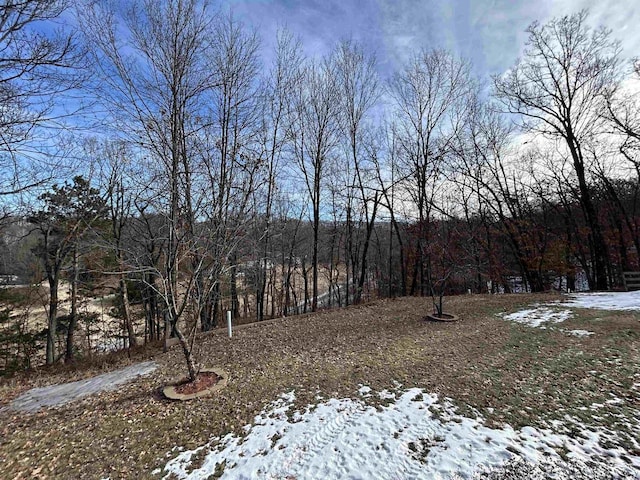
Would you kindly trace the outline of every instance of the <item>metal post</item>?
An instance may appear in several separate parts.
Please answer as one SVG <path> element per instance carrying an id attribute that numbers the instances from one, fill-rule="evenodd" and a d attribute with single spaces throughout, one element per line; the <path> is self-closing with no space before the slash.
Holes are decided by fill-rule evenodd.
<path id="1" fill-rule="evenodd" d="M 227 311 L 227 321 L 228 333 L 228 337 L 231 338 L 232 336 L 232 318 L 231 311 Z"/>

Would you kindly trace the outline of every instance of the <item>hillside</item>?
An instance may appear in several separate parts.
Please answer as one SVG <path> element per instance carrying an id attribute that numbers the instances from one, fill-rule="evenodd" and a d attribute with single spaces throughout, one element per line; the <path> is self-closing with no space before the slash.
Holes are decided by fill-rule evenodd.
<path id="1" fill-rule="evenodd" d="M 343 310 L 296 317 L 238 328 L 231 340 L 220 331 L 201 336 L 199 356 L 204 364 L 220 366 L 230 374 L 229 385 L 216 396 L 179 404 L 165 400 L 158 390 L 169 380 L 185 373 L 181 352 L 174 348 L 165 355 L 149 349 L 136 353 L 131 360 L 121 356 L 85 370 L 41 370 L 29 376 L 1 381 L 0 402 L 5 407 L 24 390 L 88 377 L 145 360 L 157 362 L 157 371 L 109 392 L 100 393 L 31 414 L 4 408 L 0 413 L 0 454 L 5 460 L 0 476 L 7 478 L 177 478 L 193 471 L 193 478 L 223 474 L 226 479 L 245 472 L 232 446 L 247 440 L 246 451 L 256 464 L 273 465 L 274 457 L 302 450 L 287 450 L 285 430 L 273 436 L 265 451 L 251 453 L 253 433 L 258 434 L 261 427 L 243 428 L 260 420 L 276 422 L 303 420 L 313 423 L 312 411 L 331 412 L 339 401 L 343 412 L 365 412 L 373 419 L 376 412 L 407 402 L 408 394 L 426 406 L 440 403 L 445 421 L 465 423 L 482 416 L 482 429 L 527 428 L 567 435 L 581 446 L 580 431 L 611 432 L 601 438 L 601 451 L 617 451 L 615 458 L 601 459 L 595 454 L 593 468 L 623 467 L 632 472 L 640 467 L 640 440 L 637 436 L 640 363 L 640 325 L 638 312 L 585 309 L 575 306 L 539 306 L 562 298 L 554 295 L 466 296 L 446 298 L 446 309 L 461 316 L 458 323 L 428 323 L 422 319 L 431 308 L 430 299 L 408 298 L 385 300 Z M 329 437 L 320 454 L 349 448 L 348 432 L 367 436 L 355 417 L 347 417 L 343 434 Z M 399 432 L 400 440 L 414 455 L 406 460 L 411 468 L 429 464 L 429 446 L 421 442 L 419 431 L 412 441 Z M 504 317 L 527 309 L 548 308 L 539 328 Z M 573 457 L 572 443 L 547 453 L 558 461 Z M 212 462 L 216 454 L 235 458 L 238 470 L 230 463 Z M 519 458 L 518 449 L 501 450 L 502 459 Z M 179 462 L 166 463 L 185 450 Z M 399 478 L 412 478 L 406 468 Z M 563 317 L 562 322 L 553 323 L 555 314 Z M 341 458 L 336 452 L 325 463 Z M 591 332 L 580 336 L 574 331 Z"/>

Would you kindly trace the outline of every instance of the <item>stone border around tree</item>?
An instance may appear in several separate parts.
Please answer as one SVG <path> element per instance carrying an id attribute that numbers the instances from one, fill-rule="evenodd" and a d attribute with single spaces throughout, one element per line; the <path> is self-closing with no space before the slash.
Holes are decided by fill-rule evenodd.
<path id="1" fill-rule="evenodd" d="M 190 394 L 181 394 L 176 391 L 176 386 L 185 380 L 183 379 L 173 383 L 163 388 L 163 393 L 165 397 L 171 400 L 184 401 L 211 395 L 225 388 L 228 382 L 228 376 L 225 371 L 216 367 L 211 368 L 203 368 L 199 371 L 202 373 L 214 373 L 220 378 L 216 384 L 208 388 L 198 392 Z"/>
<path id="2" fill-rule="evenodd" d="M 439 317 L 434 314 L 427 314 L 426 319 L 430 321 L 441 322 L 455 322 L 459 320 L 459 317 L 456 315 L 445 313 L 443 313 L 443 317 Z"/>

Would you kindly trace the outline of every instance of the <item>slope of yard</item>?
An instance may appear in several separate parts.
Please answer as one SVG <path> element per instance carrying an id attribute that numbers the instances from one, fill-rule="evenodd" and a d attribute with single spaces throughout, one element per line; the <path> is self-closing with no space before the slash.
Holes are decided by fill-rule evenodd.
<path id="1" fill-rule="evenodd" d="M 187 403 L 168 403 L 158 392 L 164 383 L 185 371 L 178 348 L 166 354 L 140 353 L 130 362 L 153 361 L 159 366 L 155 372 L 111 391 L 83 397 L 73 402 L 30 414 L 4 409 L 0 414 L 0 456 L 4 459 L 0 478 L 162 478 L 220 476 L 227 478 L 269 478 L 338 478 L 350 473 L 359 479 L 372 477 L 365 471 L 349 471 L 349 466 L 377 457 L 397 459 L 380 470 L 398 478 L 416 478 L 415 471 L 445 473 L 453 469 L 462 477 L 472 475 L 470 466 L 484 463 L 487 469 L 505 462 L 530 473 L 525 478 L 546 478 L 544 472 L 559 468 L 577 478 L 612 478 L 616 467 L 620 478 L 634 478 L 640 469 L 640 409 L 640 314 L 635 311 L 594 310 L 556 304 L 560 296 L 468 296 L 446 299 L 446 309 L 462 317 L 459 323 L 426 323 L 422 318 L 430 309 L 430 299 L 410 298 L 380 301 L 367 305 L 238 329 L 231 340 L 221 331 L 201 337 L 199 355 L 205 364 L 222 366 L 230 375 L 229 385 L 216 396 Z M 80 379 L 128 365 L 124 357 L 117 362 L 80 371 L 42 372 L 0 383 L 0 404 L 6 405 L 27 388 Z M 552 321 L 536 318 L 537 329 L 525 322 L 509 321 L 509 315 L 537 307 L 563 313 Z M 499 472 L 475 473 L 490 478 L 513 478 Z M 520 464 L 521 460 L 545 460 L 542 467 Z M 286 432 L 295 432 L 296 442 Z M 381 438 L 380 446 L 370 440 Z"/>

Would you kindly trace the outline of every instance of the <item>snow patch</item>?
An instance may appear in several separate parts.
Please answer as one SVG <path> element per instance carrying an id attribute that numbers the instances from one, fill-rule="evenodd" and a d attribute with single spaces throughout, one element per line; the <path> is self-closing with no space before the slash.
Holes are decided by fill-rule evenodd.
<path id="1" fill-rule="evenodd" d="M 562 330 L 565 332 L 571 335 L 581 337 L 585 337 L 590 336 L 595 334 L 595 332 L 593 332 L 585 330 L 575 329 L 577 330 Z"/>
<path id="2" fill-rule="evenodd" d="M 146 375 L 154 371 L 158 365 L 154 362 L 149 361 L 131 365 L 122 369 L 110 372 L 86 379 L 78 381 L 36 388 L 29 390 L 13 400 L 7 408 L 19 411 L 35 412 L 44 407 L 62 405 L 91 394 L 115 389 L 116 387 L 140 376 Z"/>
<path id="3" fill-rule="evenodd" d="M 569 299 L 566 302 L 560 303 L 561 306 L 583 308 L 607 310 L 632 311 L 640 310 L 640 291 L 632 291 L 630 292 L 610 292 L 582 293 L 570 295 Z"/>
<path id="4" fill-rule="evenodd" d="M 476 418 L 461 417 L 448 399 L 439 401 L 437 396 L 414 388 L 406 391 L 388 406 L 367 406 L 362 400 L 332 399 L 291 416 L 291 395 L 274 402 L 269 410 L 258 415 L 254 424 L 245 427 L 246 435 L 239 437 L 229 434 L 197 449 L 183 452 L 165 465 L 165 478 L 198 479 L 223 470 L 222 478 L 247 479 L 281 479 L 285 478 L 312 479 L 367 478 L 420 479 L 473 478 L 486 469 L 507 468 L 515 461 L 535 466 L 540 470 L 558 469 L 566 474 L 554 478 L 573 478 L 569 471 L 574 467 L 584 472 L 613 471 L 618 478 L 636 478 L 633 468 L 640 469 L 640 457 L 611 442 L 615 434 L 600 428 L 580 426 L 572 429 L 572 436 L 560 434 L 554 430 L 525 427 L 516 431 L 507 424 L 501 429 L 488 428 L 479 414 Z M 192 457 L 203 449 L 208 452 L 201 464 L 191 465 Z"/>
<path id="5" fill-rule="evenodd" d="M 534 305 L 530 308 L 502 316 L 506 320 L 512 321 L 534 327 L 546 329 L 548 324 L 555 324 L 563 322 L 573 316 L 573 312 L 569 310 L 560 310 L 556 307 L 586 308 L 593 309 L 627 311 L 640 311 L 640 290 L 631 292 L 604 292 L 571 294 L 565 302 L 542 305 Z M 583 337 L 595 334 L 586 330 L 561 330 L 568 334 Z"/>
<path id="6" fill-rule="evenodd" d="M 365 397 L 369 397 L 370 396 L 371 388 L 368 386 L 361 386 L 358 391 L 360 394 L 361 395 Z"/>
<path id="7" fill-rule="evenodd" d="M 524 324 L 533 327 L 546 328 L 545 324 L 556 323 L 561 323 L 573 316 L 571 310 L 559 310 L 547 307 L 536 307 L 523 310 L 502 317 L 506 320 Z"/>

